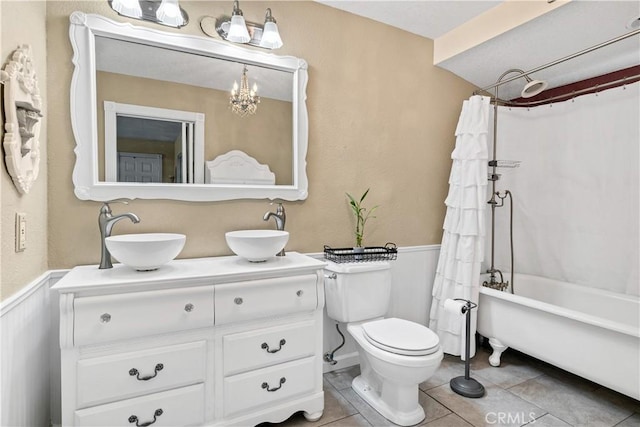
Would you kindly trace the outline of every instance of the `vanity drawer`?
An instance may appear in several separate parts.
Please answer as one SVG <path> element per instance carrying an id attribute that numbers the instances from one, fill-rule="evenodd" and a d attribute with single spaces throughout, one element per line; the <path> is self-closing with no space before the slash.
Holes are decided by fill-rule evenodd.
<path id="1" fill-rule="evenodd" d="M 315 325 L 313 321 L 292 324 L 228 335 L 223 338 L 224 375 L 227 376 L 250 370 L 264 367 L 304 357 L 313 355 L 315 350 Z"/>
<path id="2" fill-rule="evenodd" d="M 206 342 L 202 341 L 152 349 L 81 360 L 77 362 L 77 407 L 82 408 L 108 402 L 137 396 L 205 381 L 206 351 Z"/>
<path id="3" fill-rule="evenodd" d="M 296 313 L 316 310 L 318 303 L 316 284 L 318 279 L 316 274 L 240 282 L 229 284 L 217 285 L 215 289 L 216 294 L 215 303 L 216 316 L 215 321 L 216 325 Z"/>
<path id="4" fill-rule="evenodd" d="M 283 400 L 292 398 L 313 391 L 315 384 L 316 371 L 315 367 L 315 356 L 233 376 L 224 378 L 224 416 L 232 416 L 244 411 L 263 406 L 276 403 Z"/>
<path id="5" fill-rule="evenodd" d="M 146 423 L 153 422 L 152 426 L 189 426 L 202 425 L 204 421 L 204 384 L 195 385 L 127 400 L 75 411 L 75 426 L 120 426 L 151 425 Z"/>
<path id="6" fill-rule="evenodd" d="M 102 343 L 110 341 L 205 327 L 212 327 L 214 320 L 214 296 L 213 285 L 194 288 L 165 290 L 79 298 L 74 300 L 74 346 Z"/>

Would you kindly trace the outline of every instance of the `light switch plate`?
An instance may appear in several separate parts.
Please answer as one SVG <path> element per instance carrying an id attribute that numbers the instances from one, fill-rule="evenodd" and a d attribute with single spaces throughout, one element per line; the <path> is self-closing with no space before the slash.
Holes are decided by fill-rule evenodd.
<path id="1" fill-rule="evenodd" d="M 16 213 L 16 252 L 23 252 L 26 248 L 26 213 Z"/>

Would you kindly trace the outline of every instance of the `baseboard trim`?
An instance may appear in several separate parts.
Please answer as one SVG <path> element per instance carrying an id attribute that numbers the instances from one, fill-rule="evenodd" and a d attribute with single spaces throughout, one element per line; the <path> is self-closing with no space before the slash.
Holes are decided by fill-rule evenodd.
<path id="1" fill-rule="evenodd" d="M 354 351 L 354 352 L 338 356 L 337 355 L 334 359 L 337 363 L 333 365 L 327 362 L 323 363 L 323 373 L 330 372 L 349 367 L 359 364 L 359 357 L 358 353 Z"/>

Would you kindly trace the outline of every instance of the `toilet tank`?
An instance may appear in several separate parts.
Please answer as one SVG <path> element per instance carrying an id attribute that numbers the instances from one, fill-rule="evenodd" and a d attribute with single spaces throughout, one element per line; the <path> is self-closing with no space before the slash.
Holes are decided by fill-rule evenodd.
<path id="1" fill-rule="evenodd" d="M 362 321 L 384 316 L 388 310 L 391 286 L 391 274 L 389 262 L 380 261 L 378 262 L 350 263 L 340 264 L 329 262 L 325 268 L 326 272 L 325 281 L 325 294 L 327 313 L 330 319 L 345 323 Z"/>

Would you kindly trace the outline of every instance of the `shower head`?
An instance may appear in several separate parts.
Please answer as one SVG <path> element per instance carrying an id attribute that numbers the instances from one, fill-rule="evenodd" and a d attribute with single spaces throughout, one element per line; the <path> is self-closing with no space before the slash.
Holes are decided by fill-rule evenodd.
<path id="1" fill-rule="evenodd" d="M 526 79 L 527 83 L 522 90 L 521 95 L 524 98 L 529 98 L 535 96 L 539 94 L 547 88 L 548 84 L 546 81 L 538 80 L 532 80 L 528 75 L 524 74 L 524 78 Z"/>
<path id="2" fill-rule="evenodd" d="M 529 98 L 535 96 L 539 94 L 547 88 L 548 84 L 546 81 L 537 80 L 533 80 L 529 77 L 527 73 L 521 69 L 512 68 L 506 71 L 500 76 L 493 87 L 495 90 L 495 97 L 498 98 L 498 87 L 503 83 L 501 83 L 504 77 L 511 73 L 517 73 L 521 75 L 507 80 L 504 83 L 510 82 L 520 78 L 521 77 L 525 78 L 527 82 L 523 89 L 521 93 L 521 98 Z"/>

